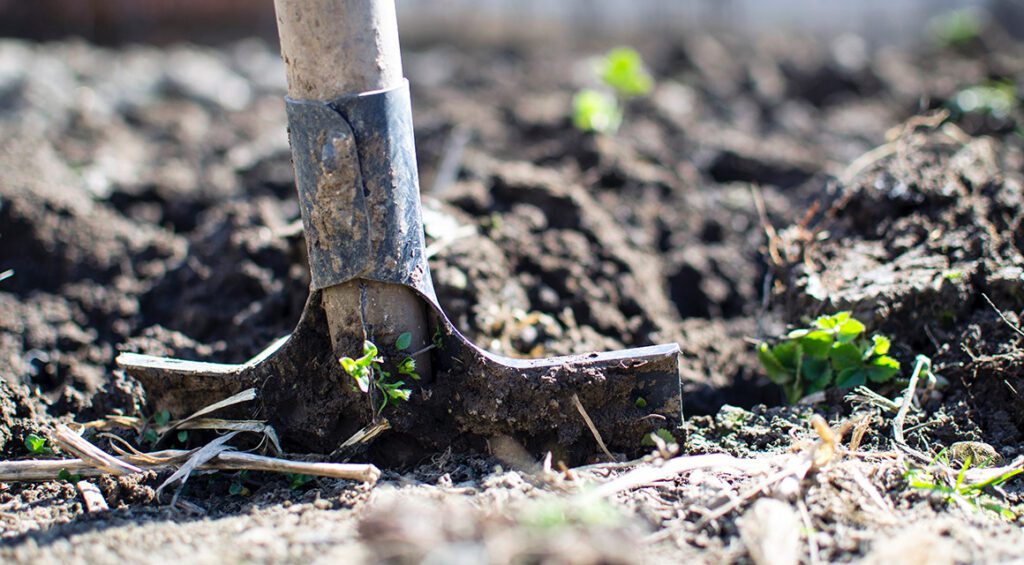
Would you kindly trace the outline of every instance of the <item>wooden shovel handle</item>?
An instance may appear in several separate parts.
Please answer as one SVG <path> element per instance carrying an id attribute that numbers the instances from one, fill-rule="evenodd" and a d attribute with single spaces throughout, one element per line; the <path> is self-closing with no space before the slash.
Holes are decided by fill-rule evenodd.
<path id="1" fill-rule="evenodd" d="M 398 85 L 403 77 L 395 6 L 393 0 L 274 0 L 282 56 L 287 68 L 288 96 L 297 99 L 329 100 L 342 95 L 391 88 Z"/>

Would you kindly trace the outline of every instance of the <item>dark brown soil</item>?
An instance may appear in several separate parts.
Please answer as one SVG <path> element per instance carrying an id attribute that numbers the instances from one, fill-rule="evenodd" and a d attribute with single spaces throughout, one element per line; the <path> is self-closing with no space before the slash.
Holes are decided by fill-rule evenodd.
<path id="1" fill-rule="evenodd" d="M 610 46 L 553 50 L 543 45 L 492 47 L 422 46 L 404 56 L 412 89 L 428 244 L 443 243 L 429 262 L 440 301 L 453 323 L 481 347 L 520 358 L 676 342 L 681 344 L 685 415 L 683 451 L 769 458 L 796 449 L 811 437 L 806 420 L 815 412 L 837 425 L 855 410 L 836 390 L 814 406 L 786 407 L 757 364 L 753 343 L 824 313 L 846 308 L 892 340 L 905 377 L 879 392 L 898 396 L 917 354 L 930 355 L 944 384 L 907 421 L 911 446 L 934 453 L 959 441 L 985 442 L 1007 461 L 1024 454 L 1024 224 L 1024 158 L 1019 109 L 998 118 L 980 112 L 939 116 L 959 89 L 994 79 L 1024 77 L 1024 48 L 996 31 L 961 48 L 880 48 L 789 37 L 746 39 L 701 35 L 639 45 L 659 83 L 652 95 L 631 102 L 615 137 L 574 131 L 566 114 L 585 58 Z M 309 287 L 285 127 L 282 67 L 269 46 L 254 40 L 215 49 L 192 47 L 102 49 L 78 43 L 0 42 L 0 270 L 15 271 L 0 284 L 0 457 L 27 458 L 24 438 L 63 421 L 87 422 L 111 414 L 152 415 L 144 388 L 113 365 L 118 350 L 242 363 L 297 324 Z M 440 442 L 424 452 L 382 436 L 372 457 L 391 465 L 376 490 L 325 479 L 292 488 L 281 476 L 226 474 L 194 477 L 182 496 L 205 515 L 162 506 L 152 491 L 165 476 L 96 481 L 112 511 L 87 515 L 73 485 L 0 483 L 0 557 L 19 561 L 149 559 L 304 561 L 315 557 L 378 562 L 598 562 L 750 560 L 755 507 L 746 506 L 700 527 L 701 513 L 756 485 L 756 479 L 719 471 L 687 475 L 578 509 L 557 493 L 578 488 L 572 478 L 537 474 L 531 454 L 485 442 Z M 907 487 L 902 459 L 873 466 L 852 458 L 808 478 L 784 504 L 800 511 L 804 560 L 884 559 L 914 543 L 939 549 L 930 556 L 964 562 L 1008 559 L 1023 540 L 1019 522 L 971 511 Z M 891 414 L 875 407 L 863 445 L 878 454 L 891 449 Z M 550 442 L 587 436 L 585 425 L 570 411 Z M 465 142 L 455 174 L 439 169 L 461 137 Z M 618 469 L 581 470 L 581 479 L 602 482 Z M 1019 509 L 1022 493 L 1010 482 L 1004 503 Z M 594 416 L 611 436 L 631 428 Z M 250 495 L 229 494 L 232 483 L 244 484 Z M 285 437 L 293 451 L 313 444 Z"/>

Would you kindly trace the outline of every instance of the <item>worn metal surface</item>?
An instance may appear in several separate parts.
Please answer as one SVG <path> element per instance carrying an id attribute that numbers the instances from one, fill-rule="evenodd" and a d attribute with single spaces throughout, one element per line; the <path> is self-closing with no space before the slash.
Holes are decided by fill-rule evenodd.
<path id="1" fill-rule="evenodd" d="M 289 126 L 300 205 L 306 235 L 313 289 L 321 289 L 359 278 L 413 287 L 424 294 L 433 295 L 432 283 L 427 275 L 408 84 L 405 80 L 394 89 L 338 98 L 328 102 L 287 99 Z"/>

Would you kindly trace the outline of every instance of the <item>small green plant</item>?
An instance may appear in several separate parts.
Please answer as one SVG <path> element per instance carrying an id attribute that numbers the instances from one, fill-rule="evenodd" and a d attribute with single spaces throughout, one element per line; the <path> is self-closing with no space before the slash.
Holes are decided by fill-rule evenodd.
<path id="1" fill-rule="evenodd" d="M 793 404 L 807 395 L 829 387 L 850 388 L 863 385 L 867 382 L 881 383 L 889 381 L 899 372 L 900 363 L 888 355 L 891 345 L 890 339 L 882 335 L 864 336 L 865 326 L 848 312 L 840 312 L 830 316 L 821 316 L 815 320 L 810 328 L 794 330 L 773 347 L 764 342 L 758 345 L 758 356 L 771 381 L 782 386 L 788 400 Z"/>
<path id="2" fill-rule="evenodd" d="M 397 405 L 401 402 L 409 400 L 412 391 L 404 387 L 406 383 L 402 380 L 392 381 L 392 373 L 383 369 L 384 358 L 380 356 L 376 345 L 367 340 L 363 346 L 363 355 L 358 358 L 342 357 L 339 361 L 344 370 L 354 381 L 355 386 L 362 392 L 369 394 L 375 389 L 381 393 L 384 400 L 378 410 L 378 415 L 387 405 Z M 411 355 L 406 355 L 397 363 L 396 370 L 398 374 L 413 380 L 419 380 L 415 361 Z M 396 351 L 406 351 L 411 344 L 411 334 L 407 332 L 397 337 L 395 344 Z"/>
<path id="3" fill-rule="evenodd" d="M 292 490 L 300 490 L 314 479 L 312 476 L 303 474 L 286 474 L 286 477 L 289 481 L 289 488 Z"/>
<path id="4" fill-rule="evenodd" d="M 248 470 L 242 470 L 233 477 L 228 489 L 229 496 L 247 496 L 251 494 L 250 490 L 245 484 L 250 481 L 249 472 Z"/>
<path id="5" fill-rule="evenodd" d="M 596 63 L 596 74 L 602 83 L 603 89 L 586 88 L 578 91 L 573 98 L 572 107 L 572 122 L 577 129 L 588 132 L 611 133 L 617 130 L 622 121 L 623 116 L 622 105 L 631 98 L 648 94 L 653 87 L 654 82 L 637 51 L 628 47 L 618 47 L 610 51 Z"/>
<path id="6" fill-rule="evenodd" d="M 168 410 L 161 410 L 152 415 L 150 421 L 152 425 L 147 427 L 142 437 L 142 441 L 154 447 L 160 439 L 160 435 L 155 428 L 161 428 L 165 427 L 170 423 L 171 416 Z"/>
<path id="7" fill-rule="evenodd" d="M 659 438 L 667 444 L 673 443 L 677 442 L 672 433 L 666 429 L 662 428 L 658 428 L 653 432 L 644 436 L 641 441 L 641 445 L 647 447 L 652 447 L 657 446 L 653 436 L 655 436 Z"/>
<path id="8" fill-rule="evenodd" d="M 78 473 L 73 474 L 66 469 L 62 469 L 59 471 L 57 476 L 58 480 L 70 483 L 76 483 L 80 481 L 82 477 Z"/>
<path id="9" fill-rule="evenodd" d="M 1011 80 L 995 80 L 962 89 L 948 102 L 947 106 L 951 112 L 951 118 L 955 120 L 964 114 L 977 113 L 999 119 L 1008 117 L 1018 107 L 1017 90 L 1016 86 Z"/>
<path id="10" fill-rule="evenodd" d="M 622 114 L 618 101 L 612 94 L 602 91 L 591 89 L 583 89 L 575 94 L 573 100 L 573 126 L 582 131 L 605 133 L 612 133 L 617 130 L 622 120 Z"/>
<path id="11" fill-rule="evenodd" d="M 995 497 L 987 493 L 985 489 L 1001 485 L 1024 471 L 1020 469 L 1012 469 L 1005 472 L 996 474 L 977 482 L 968 482 L 966 478 L 971 466 L 971 458 L 966 456 L 959 471 L 954 478 L 951 473 L 917 468 L 908 468 L 903 477 L 911 488 L 938 494 L 948 503 L 952 502 L 974 510 L 983 510 L 992 512 L 1007 520 L 1016 520 L 1017 514 Z M 944 449 L 932 464 L 939 469 L 948 469 L 949 459 Z"/>
<path id="12" fill-rule="evenodd" d="M 938 44 L 947 47 L 960 47 L 971 43 L 979 38 L 983 27 L 982 22 L 977 11 L 969 9 L 962 9 L 953 11 L 937 16 L 928 22 L 928 31 Z"/>
<path id="13" fill-rule="evenodd" d="M 45 455 L 53 453 L 52 449 L 48 446 L 46 438 L 43 437 L 37 434 L 28 434 L 24 440 L 24 445 L 32 455 Z"/>
<path id="14" fill-rule="evenodd" d="M 637 51 L 628 47 L 620 47 L 610 50 L 599 63 L 599 76 L 604 83 L 613 89 L 620 98 L 627 98 L 649 94 L 655 82 L 645 67 L 641 57 Z"/>

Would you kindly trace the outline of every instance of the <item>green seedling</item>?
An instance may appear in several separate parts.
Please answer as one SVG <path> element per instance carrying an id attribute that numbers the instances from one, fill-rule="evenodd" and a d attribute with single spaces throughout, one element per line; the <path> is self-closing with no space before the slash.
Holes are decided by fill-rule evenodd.
<path id="1" fill-rule="evenodd" d="M 992 512 L 1007 520 L 1016 520 L 1017 514 L 998 499 L 984 491 L 990 487 L 998 487 L 1024 471 L 1020 469 L 1012 469 L 978 482 L 970 482 L 966 480 L 967 472 L 971 467 L 971 458 L 967 456 L 955 478 L 949 478 L 947 473 L 934 472 L 926 469 L 908 468 L 904 476 L 910 488 L 938 494 L 947 503 L 954 503 L 976 511 L 982 510 Z M 948 468 L 948 457 L 944 450 L 935 458 L 939 468 Z"/>
<path id="2" fill-rule="evenodd" d="M 645 435 L 640 444 L 646 447 L 654 447 L 658 444 L 654 441 L 654 436 L 658 437 L 667 444 L 676 443 L 675 439 L 671 432 L 663 428 L 660 428 L 649 434 Z"/>
<path id="3" fill-rule="evenodd" d="M 648 94 L 653 87 L 654 82 L 637 51 L 628 47 L 621 47 L 610 50 L 596 65 L 596 74 L 602 85 L 602 89 L 582 89 L 574 95 L 572 103 L 572 119 L 574 127 L 584 132 L 614 133 L 622 123 L 624 103 L 632 98 Z"/>
<path id="4" fill-rule="evenodd" d="M 983 26 L 982 21 L 977 11 L 969 9 L 960 9 L 933 18 L 928 25 L 928 31 L 937 43 L 945 47 L 960 47 L 971 43 L 980 37 Z"/>
<path id="5" fill-rule="evenodd" d="M 160 439 L 160 435 L 155 428 L 162 428 L 167 426 L 172 418 L 168 410 L 161 410 L 152 415 L 150 420 L 152 425 L 146 429 L 142 436 L 142 441 L 154 447 Z"/>
<path id="6" fill-rule="evenodd" d="M 900 363 L 888 355 L 892 343 L 886 336 L 873 335 L 870 339 L 862 335 L 866 328 L 848 312 L 840 312 L 834 315 L 818 317 L 810 328 L 794 330 L 773 347 L 763 342 L 758 347 L 758 356 L 771 381 L 782 386 L 788 400 L 793 404 L 805 396 L 829 387 L 851 388 L 863 385 L 868 382 L 881 383 L 889 381 L 899 372 Z"/>
<path id="7" fill-rule="evenodd" d="M 997 80 L 965 88 L 959 91 L 947 104 L 952 114 L 952 118 L 956 119 L 965 114 L 972 113 L 978 113 L 1000 119 L 1008 117 L 1018 107 L 1017 90 L 1016 85 L 1008 80 Z"/>
<path id="8" fill-rule="evenodd" d="M 245 484 L 245 482 L 249 481 L 249 473 L 247 470 L 243 470 L 235 476 L 229 486 L 228 493 L 233 496 L 247 496 L 251 494 L 250 489 Z"/>
<path id="9" fill-rule="evenodd" d="M 363 356 L 355 359 L 348 357 L 342 357 L 339 361 L 343 369 L 354 381 L 354 385 L 363 393 L 371 394 L 373 390 L 379 391 L 384 399 L 378 410 L 379 415 L 387 405 L 397 405 L 403 401 L 409 401 L 411 390 L 403 387 L 407 384 L 403 380 L 392 381 L 392 374 L 383 368 L 384 358 L 379 355 L 379 351 L 375 344 L 369 341 L 364 341 Z M 414 359 L 410 356 L 405 356 L 397 365 L 397 373 L 413 380 L 419 380 Z M 411 344 L 411 334 L 403 333 L 396 339 L 395 348 L 399 351 L 405 351 Z"/>
<path id="10" fill-rule="evenodd" d="M 61 469 L 57 476 L 58 480 L 74 484 L 80 481 L 82 477 L 78 473 L 73 474 L 66 469 Z"/>
<path id="11" fill-rule="evenodd" d="M 313 480 L 313 476 L 302 474 L 286 474 L 286 477 L 289 481 L 289 488 L 296 491 L 302 489 L 306 485 Z"/>
<path id="12" fill-rule="evenodd" d="M 47 441 L 44 437 L 36 434 L 28 434 L 24 440 L 24 445 L 32 455 L 45 455 L 53 453 L 52 449 L 48 446 Z"/>
<path id="13" fill-rule="evenodd" d="M 599 63 L 599 76 L 603 82 L 614 90 L 619 97 L 625 99 L 648 94 L 653 87 L 654 81 L 644 65 L 641 57 L 636 50 L 628 47 L 620 47 L 610 50 Z"/>
<path id="14" fill-rule="evenodd" d="M 622 122 L 622 114 L 618 101 L 612 94 L 592 89 L 583 89 L 575 94 L 573 101 L 572 117 L 574 126 L 581 131 L 604 133 L 614 133 Z"/>

